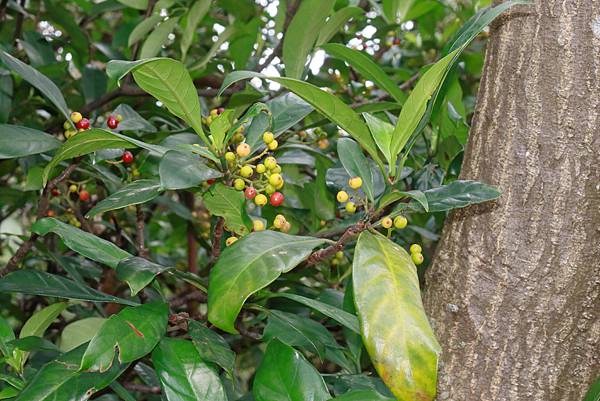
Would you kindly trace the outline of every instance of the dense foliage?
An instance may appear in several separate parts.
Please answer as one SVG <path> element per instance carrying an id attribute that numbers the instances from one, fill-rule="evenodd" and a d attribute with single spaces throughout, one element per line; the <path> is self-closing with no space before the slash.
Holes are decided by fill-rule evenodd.
<path id="1" fill-rule="evenodd" d="M 484 28 L 517 0 L 490 9 L 489 1 L 215 0 L 8 1 L 0 1 L 0 275 L 0 399 L 29 400 L 285 400 L 433 400 L 435 396 L 439 348 L 420 301 L 420 277 L 428 264 L 447 211 L 496 198 L 500 192 L 484 183 L 457 180 L 483 58 Z"/>

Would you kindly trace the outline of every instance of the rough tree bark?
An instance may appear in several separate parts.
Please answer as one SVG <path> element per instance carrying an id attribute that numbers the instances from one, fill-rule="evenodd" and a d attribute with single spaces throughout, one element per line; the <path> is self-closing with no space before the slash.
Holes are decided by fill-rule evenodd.
<path id="1" fill-rule="evenodd" d="M 475 400 L 580 401 L 594 378 L 600 375 L 600 19 L 600 0 L 535 0 L 533 5 L 515 7 L 492 28 L 474 121 L 466 151 L 461 174 L 463 179 L 475 179 L 498 186 L 504 192 L 498 202 L 457 211 L 449 216 L 433 263 L 426 276 L 425 305 L 443 350 L 440 366 L 438 400 L 467 401 Z"/>

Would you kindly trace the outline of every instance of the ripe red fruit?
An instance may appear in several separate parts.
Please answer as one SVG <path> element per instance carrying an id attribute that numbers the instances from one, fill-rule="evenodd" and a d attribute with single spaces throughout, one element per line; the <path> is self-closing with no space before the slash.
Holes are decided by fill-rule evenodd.
<path id="1" fill-rule="evenodd" d="M 114 129 L 119 125 L 119 121 L 112 115 L 110 115 L 107 120 L 107 124 L 109 128 Z"/>
<path id="2" fill-rule="evenodd" d="M 217 181 L 214 179 L 209 179 L 206 181 L 208 185 L 212 185 Z"/>
<path id="3" fill-rule="evenodd" d="M 89 119 L 85 118 L 82 118 L 76 125 L 77 128 L 80 129 L 86 130 L 90 128 L 90 123 Z"/>
<path id="4" fill-rule="evenodd" d="M 246 198 L 252 200 L 250 199 L 254 199 L 257 194 L 257 192 L 255 188 L 253 187 L 247 187 L 244 192 Z"/>
<path id="5" fill-rule="evenodd" d="M 276 207 L 281 205 L 285 199 L 283 194 L 280 192 L 275 192 L 271 195 L 270 199 L 270 203 L 271 205 Z"/>
<path id="6" fill-rule="evenodd" d="M 399 38 L 395 38 L 393 42 L 393 44 L 398 46 L 399 45 L 401 44 L 401 40 Z"/>
<path id="7" fill-rule="evenodd" d="M 223 107 L 219 107 L 217 110 L 217 112 L 219 115 L 223 113 L 225 109 Z"/>
<path id="8" fill-rule="evenodd" d="M 60 190 L 57 189 L 57 188 L 53 188 L 55 189 L 52 189 L 51 194 L 56 197 L 57 196 L 61 195 L 60 194 Z"/>
<path id="9" fill-rule="evenodd" d="M 46 212 L 46 216 L 49 217 L 54 217 L 55 215 L 55 214 L 54 210 L 49 210 Z"/>
<path id="10" fill-rule="evenodd" d="M 85 202 L 89 201 L 90 197 L 89 191 L 83 190 L 79 192 L 79 197 L 80 201 Z"/>
<path id="11" fill-rule="evenodd" d="M 129 151 L 125 151 L 122 156 L 122 160 L 125 164 L 129 164 L 133 162 L 134 158 L 133 154 Z"/>

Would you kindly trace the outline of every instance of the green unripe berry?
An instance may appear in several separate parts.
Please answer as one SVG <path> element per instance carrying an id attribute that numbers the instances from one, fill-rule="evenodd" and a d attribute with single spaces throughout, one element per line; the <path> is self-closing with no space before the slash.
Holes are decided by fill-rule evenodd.
<path id="1" fill-rule="evenodd" d="M 417 254 L 422 252 L 422 247 L 418 244 L 412 244 L 409 249 L 411 254 Z"/>
<path id="2" fill-rule="evenodd" d="M 344 255 L 343 251 L 338 251 L 337 253 L 336 251 L 335 258 L 340 260 L 343 259 Z"/>
<path id="3" fill-rule="evenodd" d="M 269 183 L 275 187 L 277 188 L 277 187 L 283 183 L 283 179 L 281 175 L 277 173 L 273 174 L 269 177 Z"/>
<path id="4" fill-rule="evenodd" d="M 267 169 L 271 170 L 277 167 L 277 160 L 273 157 L 268 157 L 264 160 L 264 164 Z"/>
<path id="5" fill-rule="evenodd" d="M 264 173 L 266 170 L 266 168 L 264 164 L 258 164 L 256 167 L 256 172 L 260 174 Z"/>
<path id="6" fill-rule="evenodd" d="M 253 170 L 251 166 L 247 165 L 245 166 L 243 166 L 240 170 L 240 175 L 243 177 L 248 178 L 252 176 L 253 172 Z"/>
<path id="7" fill-rule="evenodd" d="M 353 214 L 356 212 L 356 207 L 355 203 L 351 202 L 349 202 L 345 205 L 345 209 L 348 213 Z"/>
<path id="8" fill-rule="evenodd" d="M 406 217 L 402 216 L 397 216 L 394 220 L 394 227 L 398 229 L 402 229 L 406 227 L 407 225 L 407 221 Z"/>
<path id="9" fill-rule="evenodd" d="M 234 180 L 234 188 L 239 191 L 242 191 L 245 187 L 245 183 L 243 179 L 239 178 Z"/>
<path id="10" fill-rule="evenodd" d="M 268 131 L 263 134 L 263 140 L 267 145 L 274 141 L 274 136 L 272 132 L 271 132 Z"/>
<path id="11" fill-rule="evenodd" d="M 273 151 L 277 149 L 278 145 L 278 144 L 277 140 L 272 140 L 267 146 L 269 150 Z"/>
<path id="12" fill-rule="evenodd" d="M 423 255 L 420 253 L 412 253 L 411 256 L 412 260 L 415 265 L 419 265 L 423 263 L 424 259 Z"/>
<path id="13" fill-rule="evenodd" d="M 231 152 L 226 152 L 225 157 L 227 161 L 231 162 L 235 161 L 236 157 L 235 153 Z"/>
<path id="14" fill-rule="evenodd" d="M 276 192 L 277 189 L 272 185 L 271 184 L 267 184 L 265 187 L 265 192 L 270 195 Z"/>

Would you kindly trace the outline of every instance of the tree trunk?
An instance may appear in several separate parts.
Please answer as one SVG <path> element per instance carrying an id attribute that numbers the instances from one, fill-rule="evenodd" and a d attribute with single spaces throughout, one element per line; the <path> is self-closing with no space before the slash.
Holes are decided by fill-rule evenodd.
<path id="1" fill-rule="evenodd" d="M 465 153 L 461 176 L 465 179 L 475 179 L 498 186 L 503 193 L 499 201 L 457 211 L 449 215 L 433 264 L 427 272 L 424 303 L 443 350 L 440 363 L 438 400 L 467 401 L 475 400 L 580 401 L 591 383 L 600 373 L 600 21 L 600 0 L 535 0 L 533 5 L 515 7 L 492 28 L 473 126 Z"/>

